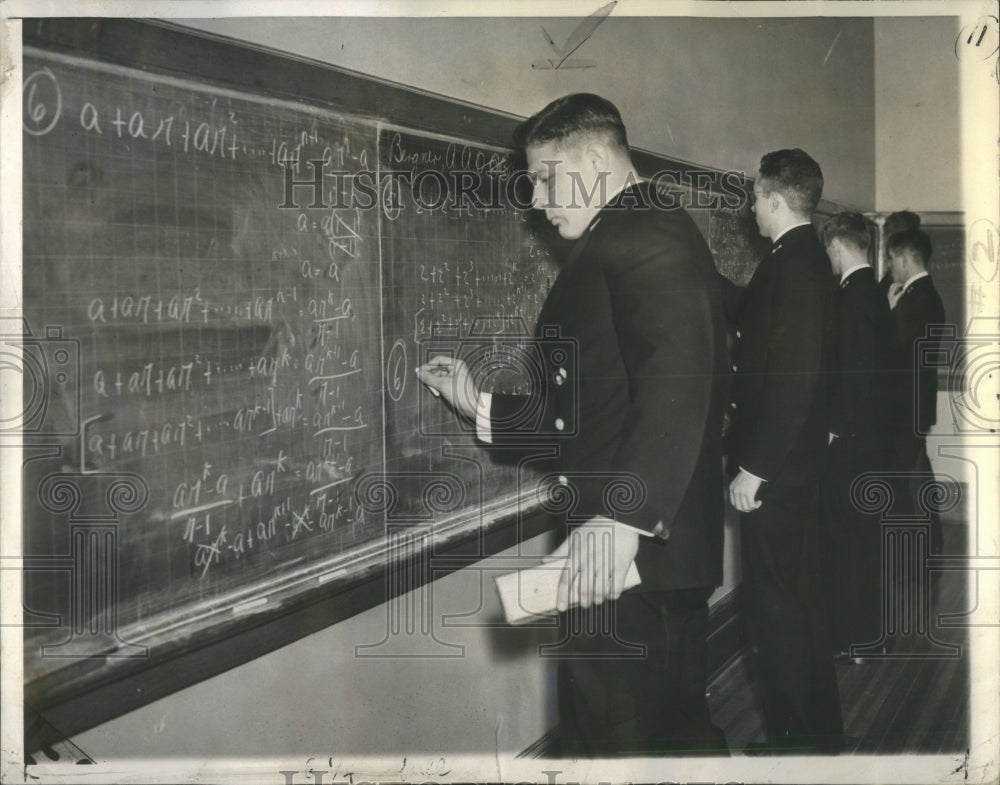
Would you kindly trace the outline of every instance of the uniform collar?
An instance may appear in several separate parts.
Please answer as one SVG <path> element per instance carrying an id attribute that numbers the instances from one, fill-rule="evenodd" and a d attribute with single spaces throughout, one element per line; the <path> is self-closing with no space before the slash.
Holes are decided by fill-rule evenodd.
<path id="1" fill-rule="evenodd" d="M 925 277 L 929 277 L 929 272 L 925 270 L 912 276 L 903 284 L 902 291 L 904 292 L 916 281 L 920 279 Z"/>
<path id="2" fill-rule="evenodd" d="M 641 180 L 637 181 L 633 180 L 624 184 L 615 191 L 611 193 L 602 208 L 597 212 L 588 225 L 581 237 L 577 239 L 576 244 L 585 244 L 586 239 L 601 221 L 607 208 L 614 209 L 620 206 L 625 200 L 628 193 L 637 189 L 647 182 Z M 574 245 L 574 252 L 576 249 L 576 245 Z"/>
<path id="3" fill-rule="evenodd" d="M 845 270 L 841 276 L 840 284 L 843 286 L 849 277 L 859 270 L 868 269 L 872 268 L 866 263 L 862 263 Z"/>
<path id="4" fill-rule="evenodd" d="M 794 230 L 807 226 L 811 227 L 813 225 L 808 220 L 794 225 L 787 228 L 778 234 L 773 240 L 772 253 L 780 249 L 782 246 L 781 240 Z"/>

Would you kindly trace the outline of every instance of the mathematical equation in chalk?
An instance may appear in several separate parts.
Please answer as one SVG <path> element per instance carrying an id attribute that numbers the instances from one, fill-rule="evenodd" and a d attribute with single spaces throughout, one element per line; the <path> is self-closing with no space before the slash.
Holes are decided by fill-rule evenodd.
<path id="1" fill-rule="evenodd" d="M 69 85 L 48 66 L 29 67 L 23 88 L 23 128 L 31 136 L 44 136 L 63 125 L 93 136 L 135 144 L 155 145 L 182 154 L 198 154 L 230 160 L 265 161 L 275 167 L 288 167 L 297 175 L 304 160 L 323 161 L 325 166 L 339 170 L 368 168 L 369 152 L 344 125 L 335 136 L 329 133 L 330 123 L 314 117 L 306 126 L 275 119 L 223 93 L 214 95 L 198 91 L 159 100 L 145 83 L 133 86 L 130 79 L 125 88 L 111 93 L 100 81 Z"/>

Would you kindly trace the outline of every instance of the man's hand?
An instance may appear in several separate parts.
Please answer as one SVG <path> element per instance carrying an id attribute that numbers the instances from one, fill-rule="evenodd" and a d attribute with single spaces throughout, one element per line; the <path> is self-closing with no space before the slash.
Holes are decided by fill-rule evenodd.
<path id="1" fill-rule="evenodd" d="M 572 530 L 568 538 L 554 550 L 547 560 L 566 559 L 566 566 L 561 575 L 557 595 L 557 609 L 562 612 L 575 603 L 587 607 L 616 599 L 621 595 L 627 572 L 635 558 L 638 549 L 640 535 L 636 530 L 620 525 L 611 519 L 601 516 L 597 516 Z"/>
<path id="2" fill-rule="evenodd" d="M 738 475 L 734 478 L 729 487 L 729 495 L 732 506 L 741 512 L 749 512 L 757 509 L 761 506 L 762 502 L 756 499 L 756 494 L 763 481 L 741 469 Z"/>
<path id="3" fill-rule="evenodd" d="M 437 394 L 441 396 L 461 414 L 475 420 L 479 395 L 471 375 L 466 364 L 460 359 L 440 355 L 434 357 L 427 363 L 416 369 L 417 378 Z"/>

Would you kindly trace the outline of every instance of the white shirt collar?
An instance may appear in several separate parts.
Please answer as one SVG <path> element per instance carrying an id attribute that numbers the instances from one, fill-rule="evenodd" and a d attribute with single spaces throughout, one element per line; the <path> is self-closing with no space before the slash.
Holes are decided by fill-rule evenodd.
<path id="1" fill-rule="evenodd" d="M 851 275 L 856 271 L 862 269 L 870 269 L 870 265 L 866 263 L 863 263 L 856 265 L 849 268 L 842 273 L 840 281 L 842 283 Z"/>
<path id="2" fill-rule="evenodd" d="M 797 228 L 801 226 L 810 226 L 812 225 L 810 221 L 805 221 L 788 227 L 777 235 L 772 241 L 776 245 L 779 239 L 792 230 Z"/>

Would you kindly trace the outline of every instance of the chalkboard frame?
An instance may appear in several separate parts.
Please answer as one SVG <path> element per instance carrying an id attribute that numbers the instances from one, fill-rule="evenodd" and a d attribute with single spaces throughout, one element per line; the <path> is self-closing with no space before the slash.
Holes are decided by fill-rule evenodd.
<path id="1" fill-rule="evenodd" d="M 87 18 L 24 19 L 23 45 L 162 75 L 198 80 L 210 85 L 347 113 L 357 117 L 489 145 L 508 146 L 515 126 L 522 118 L 321 63 L 154 20 Z M 148 657 L 135 659 L 95 658 L 78 662 L 27 686 L 26 709 L 66 735 L 75 734 L 248 661 L 330 625 L 388 601 L 384 560 L 377 560 L 343 581 L 295 594 L 265 611 L 187 629 L 184 634 L 151 647 Z M 498 516 L 485 531 L 473 527 L 459 528 L 445 544 L 435 543 L 435 553 L 444 557 L 439 571 L 435 561 L 435 577 L 459 570 L 550 528 L 550 520 L 539 512 L 521 517 L 509 514 Z M 669 168 L 684 181 L 707 168 L 640 150 L 632 150 L 637 169 L 647 173 Z M 830 215 L 840 207 L 824 200 L 819 211 Z"/>

